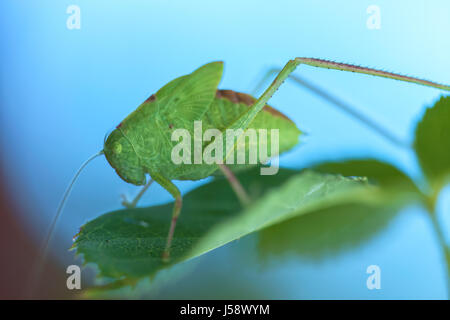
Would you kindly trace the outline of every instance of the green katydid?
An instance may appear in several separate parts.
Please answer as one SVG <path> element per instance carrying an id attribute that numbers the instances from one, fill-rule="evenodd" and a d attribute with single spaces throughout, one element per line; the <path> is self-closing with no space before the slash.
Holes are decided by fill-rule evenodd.
<path id="1" fill-rule="evenodd" d="M 168 259 L 176 223 L 182 207 L 182 195 L 172 180 L 197 180 L 205 178 L 217 172 L 221 173 L 227 178 L 238 197 L 244 204 L 250 202 L 247 194 L 233 174 L 235 170 L 245 168 L 250 166 L 228 166 L 222 163 L 206 164 L 174 164 L 171 158 L 171 151 L 176 143 L 170 138 L 174 129 L 182 128 L 194 133 L 194 121 L 203 121 L 207 127 L 216 128 L 220 131 L 228 129 L 243 129 L 237 139 L 241 138 L 246 130 L 252 127 L 266 129 L 276 128 L 280 130 L 280 153 L 290 150 L 297 144 L 300 131 L 295 124 L 280 112 L 267 105 L 268 101 L 281 85 L 299 65 L 303 64 L 316 67 L 348 71 L 404 81 L 450 91 L 450 87 L 429 81 L 374 69 L 313 58 L 295 58 L 287 63 L 272 83 L 258 99 L 245 94 L 229 90 L 217 90 L 221 79 L 223 66 L 222 62 L 212 62 L 201 67 L 190 74 L 178 78 L 168 83 L 145 101 L 116 127 L 105 140 L 103 150 L 86 161 L 76 174 L 66 191 L 55 216 L 44 244 L 44 256 L 55 225 L 76 178 L 89 161 L 98 156 L 104 154 L 109 163 L 124 181 L 136 185 L 144 185 L 143 189 L 132 202 L 123 201 L 125 206 L 134 206 L 153 181 L 157 182 L 174 197 L 175 203 L 163 258 Z M 352 108 L 339 101 L 320 89 L 298 78 L 293 79 L 395 142 L 394 138 L 379 126 L 365 118 Z M 146 174 L 151 177 L 147 182 Z"/>

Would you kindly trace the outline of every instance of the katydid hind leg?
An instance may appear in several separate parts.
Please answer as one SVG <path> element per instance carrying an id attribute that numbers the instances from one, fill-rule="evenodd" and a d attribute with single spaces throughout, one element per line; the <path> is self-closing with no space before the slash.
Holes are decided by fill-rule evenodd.
<path id="1" fill-rule="evenodd" d="M 122 194 L 121 196 L 123 200 L 122 201 L 122 205 L 123 205 L 127 208 L 135 208 L 138 202 L 150 186 L 153 182 L 155 180 L 151 179 L 147 182 L 147 183 L 140 191 L 136 196 L 131 202 L 129 201 L 128 200 L 126 196 Z"/>
<path id="2" fill-rule="evenodd" d="M 163 262 L 168 262 L 170 259 L 170 250 L 175 230 L 177 221 L 181 212 L 182 206 L 182 198 L 181 193 L 179 190 L 171 181 L 160 174 L 152 173 L 151 177 L 174 197 L 175 201 L 172 214 L 171 222 L 168 233 L 165 248 L 162 255 Z"/>
<path id="3" fill-rule="evenodd" d="M 435 88 L 447 91 L 450 91 L 450 85 L 443 84 L 415 77 L 408 76 L 397 73 L 390 72 L 373 68 L 364 67 L 356 65 L 349 64 L 326 60 L 314 58 L 297 57 L 293 61 L 299 65 L 302 64 L 308 65 L 314 67 L 329 69 L 334 69 L 334 70 L 351 72 L 369 75 L 379 77 L 402 81 Z"/>
<path id="4" fill-rule="evenodd" d="M 437 83 L 430 81 L 375 69 L 325 60 L 320 59 L 299 57 L 289 61 L 281 70 L 271 84 L 249 109 L 230 126 L 230 129 L 238 129 L 236 128 L 246 129 L 273 95 L 297 67 L 302 64 L 320 68 L 332 69 L 341 71 L 345 71 L 369 75 L 403 81 L 448 91 L 450 91 L 450 86 Z M 233 152 L 233 149 L 228 152 Z"/>
<path id="5" fill-rule="evenodd" d="M 325 101 L 334 106 L 339 110 L 345 113 L 363 124 L 387 140 L 394 144 L 404 148 L 409 148 L 410 144 L 404 141 L 403 141 L 380 124 L 366 116 L 355 107 L 344 101 L 338 98 L 326 90 L 306 79 L 296 75 L 292 74 L 287 78 L 301 87 L 314 94 Z M 265 75 L 255 87 L 253 92 L 258 92 L 263 85 L 274 75 L 279 73 L 282 69 L 272 68 L 267 71 Z"/>

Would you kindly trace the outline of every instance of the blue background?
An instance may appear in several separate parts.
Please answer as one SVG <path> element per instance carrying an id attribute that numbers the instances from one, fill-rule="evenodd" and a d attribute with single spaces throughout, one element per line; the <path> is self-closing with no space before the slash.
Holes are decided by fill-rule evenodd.
<path id="1" fill-rule="evenodd" d="M 0 100 L 1 104 L 0 125 L 1 161 L 10 190 L 23 213 L 19 218 L 37 241 L 42 239 L 62 194 L 75 169 L 88 157 L 102 148 L 104 135 L 153 92 L 172 79 L 213 60 L 225 60 L 225 72 L 220 87 L 249 92 L 268 67 L 282 67 L 289 59 L 297 56 L 316 57 L 388 69 L 441 82 L 450 82 L 450 36 L 450 3 L 446 1 L 344 1 L 265 1 L 91 1 L 86 0 L 56 1 L 8 1 L 0 3 Z M 239 256 L 244 251 L 251 255 L 254 237 L 248 237 L 201 258 L 188 276 L 184 276 L 155 293 L 155 297 L 183 297 L 193 290 L 200 297 L 217 295 L 218 278 L 223 278 L 233 292 L 233 282 L 271 298 L 446 298 L 445 273 L 436 238 L 421 208 L 406 209 L 382 232 L 368 243 L 354 250 L 319 262 L 294 259 L 275 261 L 263 267 L 256 263 L 239 263 Z M 306 91 L 287 82 L 271 100 L 271 104 L 290 116 L 308 135 L 301 146 L 281 158 L 281 166 L 302 167 L 320 160 L 370 156 L 388 161 L 407 171 L 413 177 L 420 177 L 417 163 L 411 152 L 399 149 Z M 402 139 L 412 141 L 415 124 L 423 112 L 441 93 L 437 90 L 383 79 L 301 66 L 296 72 L 315 82 L 383 124 Z M 57 230 L 52 253 L 65 264 L 73 263 L 72 253 L 66 251 L 79 226 L 102 213 L 120 207 L 120 193 L 134 195 L 139 189 L 122 181 L 102 157 L 88 166 L 76 185 Z M 370 291 L 365 287 L 367 265 L 378 264 L 382 270 L 382 290 Z M 68 30 L 66 8 L 72 3 L 81 7 L 81 30 Z M 381 10 L 381 30 L 369 30 L 366 26 L 367 6 L 377 4 Z M 141 204 L 152 204 L 170 201 L 170 196 L 159 186 L 152 187 Z M 440 200 L 440 214 L 447 231 L 449 226 L 450 190 Z M 184 192 L 205 181 L 176 183 Z"/>

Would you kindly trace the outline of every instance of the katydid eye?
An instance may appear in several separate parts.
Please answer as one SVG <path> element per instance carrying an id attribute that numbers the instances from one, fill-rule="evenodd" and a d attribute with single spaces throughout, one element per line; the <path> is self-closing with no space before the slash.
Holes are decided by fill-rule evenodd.
<path id="1" fill-rule="evenodd" d="M 115 142 L 113 145 L 113 153 L 116 154 L 120 154 L 122 151 L 122 144 L 118 142 Z"/>

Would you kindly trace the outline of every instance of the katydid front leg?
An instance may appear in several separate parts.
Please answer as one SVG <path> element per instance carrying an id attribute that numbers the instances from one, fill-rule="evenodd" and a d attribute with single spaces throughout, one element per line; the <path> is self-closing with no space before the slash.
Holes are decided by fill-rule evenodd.
<path id="1" fill-rule="evenodd" d="M 150 179 L 148 183 L 143 187 L 134 199 L 130 202 L 127 199 L 125 195 L 122 195 L 122 200 L 123 198 L 122 205 L 123 205 L 128 208 L 132 208 L 136 207 L 137 203 L 150 186 L 153 182 L 155 180 Z"/>

